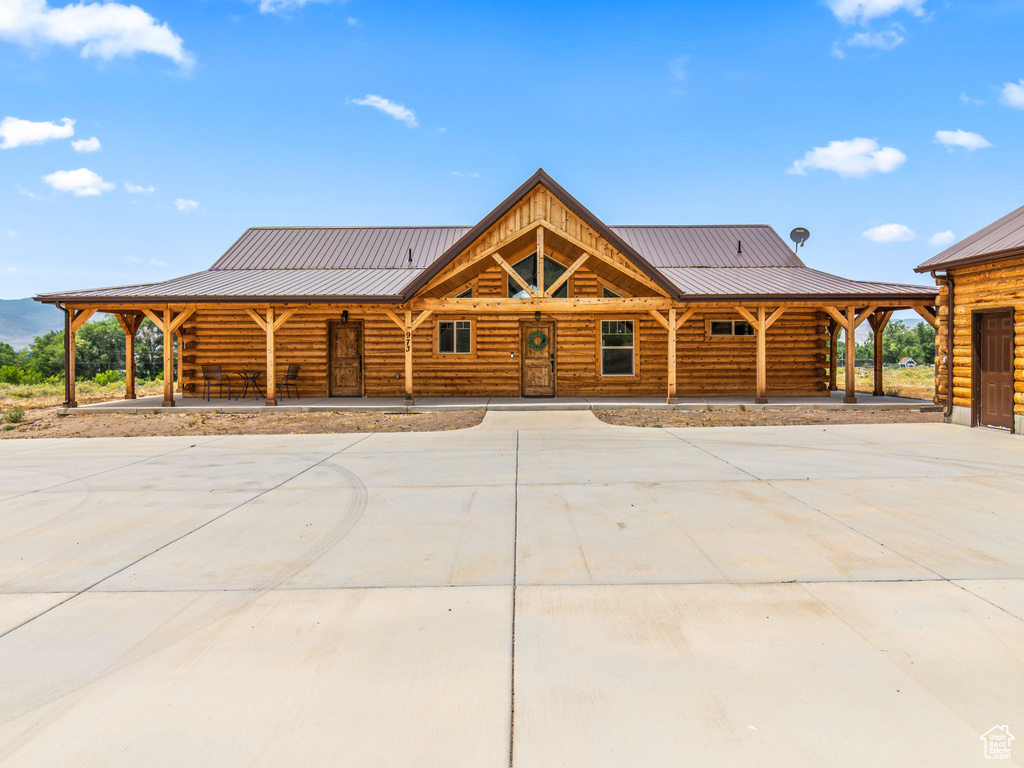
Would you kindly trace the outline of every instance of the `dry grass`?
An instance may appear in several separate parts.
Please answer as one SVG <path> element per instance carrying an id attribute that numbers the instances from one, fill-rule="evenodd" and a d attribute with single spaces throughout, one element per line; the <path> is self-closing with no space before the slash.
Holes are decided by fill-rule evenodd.
<path id="1" fill-rule="evenodd" d="M 886 395 L 895 396 L 917 398 L 931 401 L 934 396 L 934 380 L 935 374 L 933 366 L 922 365 L 912 368 L 883 370 L 883 390 Z M 872 368 L 857 368 L 856 373 L 856 391 L 869 393 L 873 392 L 874 382 L 874 374 Z M 843 374 L 841 368 L 838 375 L 838 382 L 841 389 Z"/>

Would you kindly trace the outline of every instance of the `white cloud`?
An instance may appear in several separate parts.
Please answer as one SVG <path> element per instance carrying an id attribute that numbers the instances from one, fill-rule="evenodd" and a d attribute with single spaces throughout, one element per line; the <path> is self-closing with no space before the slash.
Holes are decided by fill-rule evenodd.
<path id="1" fill-rule="evenodd" d="M 686 55 L 675 58 L 669 61 L 669 71 L 672 79 L 678 81 L 684 81 L 687 77 L 687 67 L 690 57 Z"/>
<path id="2" fill-rule="evenodd" d="M 1019 83 L 1005 83 L 1001 91 L 1000 102 L 1005 105 L 1017 109 L 1024 109 L 1024 79 L 1020 79 Z"/>
<path id="3" fill-rule="evenodd" d="M 390 101 L 384 98 L 372 94 L 360 99 L 352 99 L 355 104 L 372 107 L 386 113 L 395 119 L 405 123 L 408 128 L 415 128 L 419 125 L 413 112 L 403 106 Z"/>
<path id="4" fill-rule="evenodd" d="M 358 26 L 359 23 L 357 18 L 353 17 L 347 17 L 346 22 L 351 26 Z"/>
<path id="5" fill-rule="evenodd" d="M 95 137 L 90 137 L 92 138 L 72 141 L 71 144 L 73 148 L 76 152 L 81 152 L 86 153 L 98 151 L 101 147 L 99 139 Z"/>
<path id="6" fill-rule="evenodd" d="M 877 172 L 884 173 L 892 172 L 906 161 L 906 155 L 897 149 L 890 147 L 880 148 L 874 139 L 858 138 L 846 141 L 832 141 L 825 147 L 817 147 L 807 152 L 802 160 L 796 160 L 786 173 L 805 175 L 808 169 L 831 170 L 844 177 L 863 177 Z"/>
<path id="7" fill-rule="evenodd" d="M 830 55 L 836 58 L 841 60 L 847 58 L 847 54 L 839 41 L 835 41 L 832 46 L 831 50 Z"/>
<path id="8" fill-rule="evenodd" d="M 152 186 L 147 186 L 149 187 L 135 185 L 126 181 L 124 184 L 125 188 L 129 193 L 136 194 L 147 195 L 152 194 L 156 189 Z"/>
<path id="9" fill-rule="evenodd" d="M 847 46 L 856 47 L 875 48 L 883 50 L 892 50 L 902 44 L 905 40 L 901 33 L 903 28 L 895 24 L 892 29 L 879 32 L 863 32 L 855 34 L 847 41 Z"/>
<path id="10" fill-rule="evenodd" d="M 183 40 L 173 33 L 166 23 L 161 24 L 138 6 L 111 2 L 79 2 L 52 9 L 46 0 L 1 0 L 0 5 L 0 39 L 33 48 L 51 44 L 79 49 L 83 58 L 97 57 L 108 61 L 118 56 L 131 56 L 141 52 L 165 56 L 184 67 L 190 66 L 194 57 L 183 48 Z"/>
<path id="11" fill-rule="evenodd" d="M 919 17 L 924 16 L 923 7 L 925 0 L 826 0 L 827 4 L 840 22 L 850 24 L 859 22 L 863 24 L 875 18 L 888 17 L 902 10 Z"/>
<path id="12" fill-rule="evenodd" d="M 462 172 L 454 171 L 452 172 L 456 177 L 465 178 L 480 178 L 480 174 L 476 172 L 468 172 L 464 173 Z"/>
<path id="13" fill-rule="evenodd" d="M 25 145 L 40 144 L 48 140 L 72 137 L 74 133 L 75 120 L 63 117 L 60 125 L 53 122 L 34 122 L 7 116 L 0 123 L 0 137 L 4 140 L 0 144 L 0 148 L 7 149 Z"/>
<path id="14" fill-rule="evenodd" d="M 111 191 L 115 188 L 114 184 L 103 180 L 97 173 L 85 168 L 81 168 L 73 171 L 58 171 L 43 177 L 43 181 L 58 191 L 71 192 L 77 196 L 97 196 L 106 191 Z"/>
<path id="15" fill-rule="evenodd" d="M 178 210 L 186 213 L 194 211 L 199 208 L 199 203 L 197 201 L 188 199 L 177 199 L 173 202 Z"/>
<path id="16" fill-rule="evenodd" d="M 965 93 L 961 93 L 959 97 L 961 104 L 965 106 L 976 105 L 983 105 L 985 102 L 982 100 L 971 97 Z"/>
<path id="17" fill-rule="evenodd" d="M 981 148 L 992 147 L 991 143 L 979 134 L 960 130 L 952 131 L 940 130 L 935 132 L 935 142 L 945 145 L 951 149 L 956 146 L 964 147 L 970 152 L 976 149 Z"/>
<path id="18" fill-rule="evenodd" d="M 945 246 L 952 243 L 957 239 L 951 230 L 945 230 L 947 231 L 940 232 L 933 235 L 929 238 L 928 243 L 935 246 Z"/>
<path id="19" fill-rule="evenodd" d="M 907 242 L 916 239 L 916 234 L 907 227 L 901 224 L 895 224 L 889 223 L 869 229 L 862 233 L 864 237 L 877 243 Z"/>
<path id="20" fill-rule="evenodd" d="M 44 198 L 30 191 L 19 185 L 17 185 L 18 193 L 21 195 L 37 201 L 44 201 Z"/>
<path id="21" fill-rule="evenodd" d="M 331 0 L 260 0 L 259 7 L 260 12 L 265 14 L 270 13 L 275 13 L 284 14 L 297 9 L 300 9 L 311 2 L 328 2 Z"/>

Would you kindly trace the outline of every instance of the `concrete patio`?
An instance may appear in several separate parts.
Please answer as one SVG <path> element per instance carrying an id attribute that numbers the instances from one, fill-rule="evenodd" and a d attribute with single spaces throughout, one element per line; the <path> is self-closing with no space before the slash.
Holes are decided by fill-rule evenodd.
<path id="1" fill-rule="evenodd" d="M 451 410 L 478 410 L 495 411 L 518 410 L 601 410 L 641 408 L 645 409 L 690 411 L 711 409 L 720 410 L 738 409 L 742 405 L 746 410 L 887 409 L 906 410 L 941 409 L 930 401 L 907 398 L 859 394 L 857 404 L 844 404 L 842 391 L 837 391 L 826 397 L 774 397 L 766 404 L 757 404 L 752 397 L 679 398 L 676 404 L 667 404 L 664 397 L 558 397 L 554 398 L 480 397 L 418 397 L 413 405 L 407 405 L 403 398 L 279 398 L 277 406 L 266 406 L 263 399 L 250 397 L 246 399 L 176 397 L 175 410 L 190 412 L 222 412 L 243 413 L 266 412 L 317 412 L 334 411 L 400 413 L 417 413 Z M 74 409 L 57 409 L 63 415 L 98 411 L 122 413 L 154 413 L 164 410 L 160 395 L 128 400 L 120 399 L 80 406 Z"/>
<path id="2" fill-rule="evenodd" d="M 1024 442 L 1002 433 L 937 424 L 693 429 L 612 428 L 584 412 L 489 413 L 479 428 L 439 433 L 7 440 L 0 447 L 0 766 L 492 766 L 955 766 L 986 765 L 981 736 L 997 724 L 1024 733 Z"/>

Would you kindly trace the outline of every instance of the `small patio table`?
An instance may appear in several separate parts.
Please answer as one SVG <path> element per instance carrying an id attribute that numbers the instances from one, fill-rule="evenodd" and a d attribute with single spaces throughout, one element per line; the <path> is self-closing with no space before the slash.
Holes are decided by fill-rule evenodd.
<path id="1" fill-rule="evenodd" d="M 244 382 L 243 390 L 237 399 L 243 399 L 245 398 L 251 384 L 254 391 L 254 397 L 267 397 L 261 389 L 258 382 L 258 378 L 265 373 L 261 370 L 247 369 L 249 370 L 242 370 L 237 372 L 239 376 L 243 378 Z"/>

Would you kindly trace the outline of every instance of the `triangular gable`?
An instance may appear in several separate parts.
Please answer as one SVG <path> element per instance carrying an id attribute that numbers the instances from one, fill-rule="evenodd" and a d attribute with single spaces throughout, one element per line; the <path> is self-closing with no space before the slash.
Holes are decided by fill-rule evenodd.
<path id="1" fill-rule="evenodd" d="M 541 168 L 536 173 L 493 210 L 404 289 L 402 301 L 408 301 L 461 257 L 465 266 L 471 266 L 475 260 L 482 261 L 495 252 L 499 245 L 530 236 L 541 225 L 554 236 L 585 250 L 597 251 L 625 273 L 666 295 L 675 295 L 678 291 L 652 265 L 581 204 Z"/>

